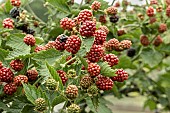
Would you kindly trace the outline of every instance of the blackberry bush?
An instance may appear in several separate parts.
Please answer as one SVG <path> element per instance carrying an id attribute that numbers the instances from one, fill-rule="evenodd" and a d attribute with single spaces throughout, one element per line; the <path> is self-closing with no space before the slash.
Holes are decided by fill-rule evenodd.
<path id="1" fill-rule="evenodd" d="M 150 108 L 155 111 L 161 111 L 170 110 L 169 99 L 169 92 L 170 66 L 169 62 L 170 56 L 170 52 L 169 48 L 170 42 L 169 38 L 170 20 L 170 4 L 169 0 L 161 1 L 155 0 L 151 0 L 145 4 L 139 6 L 132 1 L 122 0 L 122 2 L 113 0 L 111 5 L 103 0 L 98 1 L 94 0 L 83 0 L 80 4 L 73 0 L 64 1 L 60 0 L 41 0 L 41 2 L 37 0 L 26 1 L 22 0 L 6 0 L 1 4 L 0 17 L 0 80 L 0 97 L 1 101 L 0 112 L 19 112 L 30 113 L 39 112 L 43 113 L 64 112 L 72 113 L 89 112 L 91 113 L 104 111 L 108 113 L 115 112 L 109 109 L 107 100 L 108 96 L 114 94 L 114 98 L 123 98 L 127 96 L 131 96 L 134 92 L 139 95 L 146 96 L 146 100 L 144 106 Z M 59 105 L 63 105 L 59 112 L 55 110 Z M 117 102 L 113 98 L 113 103 Z M 137 0 L 138 3 L 142 2 Z"/>

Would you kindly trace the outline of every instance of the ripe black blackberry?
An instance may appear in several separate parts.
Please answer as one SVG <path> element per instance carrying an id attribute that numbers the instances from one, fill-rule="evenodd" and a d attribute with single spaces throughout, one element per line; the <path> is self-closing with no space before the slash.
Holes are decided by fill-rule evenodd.
<path id="1" fill-rule="evenodd" d="M 28 28 L 26 32 L 28 34 L 34 35 L 35 32 L 36 31 L 30 28 Z"/>
<path id="2" fill-rule="evenodd" d="M 69 36 L 67 36 L 63 34 L 62 34 L 59 39 L 59 41 L 60 43 L 65 42 L 67 41 L 68 37 Z"/>
<path id="3" fill-rule="evenodd" d="M 24 32 L 27 32 L 28 26 L 28 24 L 23 24 L 19 26 L 16 26 L 16 29 L 21 30 Z"/>
<path id="4" fill-rule="evenodd" d="M 65 50 L 65 44 L 68 38 L 69 37 L 63 34 L 62 34 L 58 36 L 55 41 L 55 47 L 56 49 L 61 51 Z"/>
<path id="5" fill-rule="evenodd" d="M 13 7 L 10 11 L 10 16 L 13 18 L 17 18 L 15 17 L 19 16 L 20 12 L 19 8 L 15 7 Z"/>
<path id="6" fill-rule="evenodd" d="M 127 50 L 127 56 L 131 57 L 135 56 L 136 52 L 137 51 L 133 48 L 131 48 Z"/>
<path id="7" fill-rule="evenodd" d="M 110 17 L 110 22 L 114 23 L 118 22 L 119 18 L 119 16 L 115 15 L 114 15 Z"/>

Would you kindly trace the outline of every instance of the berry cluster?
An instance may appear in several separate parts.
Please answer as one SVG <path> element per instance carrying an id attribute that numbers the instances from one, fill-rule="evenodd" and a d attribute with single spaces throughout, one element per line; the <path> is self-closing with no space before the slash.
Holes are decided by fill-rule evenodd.
<path id="1" fill-rule="evenodd" d="M 117 51 L 122 51 L 126 49 L 129 49 L 130 48 L 132 44 L 130 40 L 123 40 L 120 42 L 116 39 L 114 38 L 112 39 L 109 40 L 109 41 L 105 43 L 105 49 L 108 51 L 116 50 Z"/>
<path id="2" fill-rule="evenodd" d="M 140 36 L 140 41 L 143 46 L 147 46 L 151 43 L 155 46 L 158 46 L 163 43 L 163 40 L 161 36 L 160 35 L 156 36 L 156 37 L 153 41 L 153 43 L 152 43 L 147 36 L 143 35 Z"/>
<path id="3" fill-rule="evenodd" d="M 35 81 L 37 79 L 38 73 L 36 70 L 28 70 L 26 74 L 24 75 L 18 74 L 20 75 L 14 76 L 14 73 L 10 68 L 6 67 L 3 66 L 2 62 L 0 62 L 0 81 L 3 82 L 4 82 L 4 86 L 3 90 L 5 94 L 10 95 L 14 94 L 17 90 L 17 87 L 22 86 L 22 83 L 28 83 L 28 81 Z M 24 64 L 21 60 L 17 59 L 13 60 L 10 63 L 11 68 L 15 71 L 21 71 L 23 69 L 24 65 Z"/>

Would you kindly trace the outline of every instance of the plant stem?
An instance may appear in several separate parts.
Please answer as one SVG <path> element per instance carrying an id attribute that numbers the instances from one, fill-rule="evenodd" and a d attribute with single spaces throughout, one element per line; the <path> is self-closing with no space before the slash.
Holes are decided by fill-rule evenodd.
<path id="1" fill-rule="evenodd" d="M 36 85 L 43 77 L 42 75 L 33 85 Z"/>
<path id="2" fill-rule="evenodd" d="M 80 9 L 82 5 L 84 0 L 81 0 L 81 2 L 79 6 L 79 10 Z"/>
<path id="3" fill-rule="evenodd" d="M 74 57 L 66 62 L 67 63 L 61 64 L 59 65 L 62 67 L 64 67 L 72 61 L 76 59 L 77 57 L 76 56 Z"/>
<path id="4" fill-rule="evenodd" d="M 156 34 L 150 42 L 151 45 L 152 43 L 156 38 L 158 34 L 157 32 Z"/>
<path id="5" fill-rule="evenodd" d="M 113 6 L 113 5 L 115 1 L 116 0 L 113 0 L 111 6 Z"/>
<path id="6" fill-rule="evenodd" d="M 147 0 L 144 1 L 146 1 L 146 5 L 149 6 L 149 4 Z"/>
<path id="7" fill-rule="evenodd" d="M 136 60 L 140 55 L 142 53 L 143 47 L 142 45 L 141 47 L 138 54 L 137 53 L 136 58 L 135 56 L 132 60 L 132 62 Z"/>

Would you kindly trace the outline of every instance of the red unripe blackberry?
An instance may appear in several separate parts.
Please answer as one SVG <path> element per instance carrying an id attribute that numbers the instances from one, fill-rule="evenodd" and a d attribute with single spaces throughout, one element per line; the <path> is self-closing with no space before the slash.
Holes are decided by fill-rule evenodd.
<path id="1" fill-rule="evenodd" d="M 60 35 L 56 38 L 55 43 L 55 47 L 56 49 L 61 51 L 65 50 L 65 44 L 68 38 L 69 37 L 63 34 L 61 35 Z"/>
<path id="2" fill-rule="evenodd" d="M 166 9 L 166 14 L 169 18 L 170 16 L 170 4 Z"/>
<path id="3" fill-rule="evenodd" d="M 103 30 L 102 31 L 106 32 L 107 35 L 109 33 L 109 29 L 105 26 L 103 26 L 105 25 L 101 26 L 97 29 L 99 30 Z"/>
<path id="4" fill-rule="evenodd" d="M 11 18 L 7 18 L 3 20 L 3 26 L 4 28 L 13 29 L 14 27 L 14 20 L 10 19 Z"/>
<path id="5" fill-rule="evenodd" d="M 108 77 L 102 76 L 103 75 L 98 75 L 97 78 L 96 83 L 97 87 L 101 90 L 111 90 L 112 89 L 114 84 L 112 80 Z"/>
<path id="6" fill-rule="evenodd" d="M 48 49 L 55 48 L 56 44 L 56 42 L 54 41 L 50 41 L 44 46 L 46 49 L 47 50 Z"/>
<path id="7" fill-rule="evenodd" d="M 116 2 L 114 6 L 115 7 L 120 7 L 120 3 L 118 2 Z"/>
<path id="8" fill-rule="evenodd" d="M 158 4 L 158 1 L 156 0 L 150 0 L 150 5 Z"/>
<path id="9" fill-rule="evenodd" d="M 84 89 L 88 89 L 92 84 L 93 83 L 92 79 L 89 75 L 85 75 L 87 76 L 82 77 L 80 82 L 80 86 Z"/>
<path id="10" fill-rule="evenodd" d="M 35 47 L 34 52 L 36 52 L 36 53 L 43 50 L 45 50 L 47 49 L 43 46 L 42 45 L 38 45 L 37 47 L 36 45 L 36 49 Z"/>
<path id="11" fill-rule="evenodd" d="M 94 39 L 94 44 L 99 45 L 103 45 L 106 40 L 107 34 L 105 31 L 101 30 L 96 30 L 94 34 L 95 40 Z"/>
<path id="12" fill-rule="evenodd" d="M 15 84 L 11 83 L 7 84 L 6 84 L 3 89 L 4 93 L 8 95 L 12 95 L 16 92 L 17 88 L 17 86 Z"/>
<path id="13" fill-rule="evenodd" d="M 116 15 L 117 13 L 117 8 L 113 6 L 109 7 L 106 9 L 107 14 L 112 15 Z"/>
<path id="14" fill-rule="evenodd" d="M 88 54 L 87 52 L 87 57 L 90 62 L 97 62 L 103 57 L 104 51 L 102 46 L 100 45 L 96 45 L 94 44 L 91 48 L 89 52 Z"/>
<path id="15" fill-rule="evenodd" d="M 66 89 L 65 93 L 67 97 L 67 98 L 72 99 L 76 99 L 74 98 L 78 97 L 78 89 L 76 85 L 68 85 Z"/>
<path id="16" fill-rule="evenodd" d="M 66 74 L 67 73 L 62 70 L 58 70 L 57 72 L 59 75 L 62 81 L 63 85 L 65 85 L 65 83 L 66 83 L 68 79 L 66 75 Z"/>
<path id="17" fill-rule="evenodd" d="M 143 46 L 148 46 L 150 43 L 149 38 L 147 36 L 143 35 L 140 36 L 140 41 Z"/>
<path id="18" fill-rule="evenodd" d="M 160 24 L 158 29 L 159 33 L 162 33 L 166 31 L 167 29 L 167 25 L 163 23 Z"/>
<path id="19" fill-rule="evenodd" d="M 71 55 L 67 57 L 66 60 L 67 61 L 68 61 L 73 58 Z M 72 61 L 67 64 L 70 65 L 76 61 L 77 60 L 72 60 Z"/>
<path id="20" fill-rule="evenodd" d="M 81 11 L 80 12 L 77 18 L 78 20 L 78 22 L 84 22 L 88 20 L 91 20 L 93 15 L 92 13 L 93 12 L 87 9 L 85 9 Z"/>
<path id="21" fill-rule="evenodd" d="M 167 7 L 168 6 L 170 5 L 170 0 L 166 0 Z"/>
<path id="22" fill-rule="evenodd" d="M 29 70 L 28 70 L 26 74 L 26 76 L 27 76 L 29 81 L 33 81 L 37 80 L 38 74 L 37 70 L 33 69 Z"/>
<path id="23" fill-rule="evenodd" d="M 80 28 L 80 32 L 81 36 L 85 36 L 88 37 L 93 36 L 94 33 L 96 29 L 96 23 L 93 21 L 86 21 L 85 23 L 84 21 Z"/>
<path id="24" fill-rule="evenodd" d="M 16 71 L 21 71 L 23 69 L 24 65 L 22 61 L 18 59 L 14 60 L 13 59 L 10 63 L 11 68 Z"/>
<path id="25" fill-rule="evenodd" d="M 159 35 L 158 35 L 154 41 L 153 43 L 155 46 L 159 46 L 163 41 L 162 37 Z"/>
<path id="26" fill-rule="evenodd" d="M 107 62 L 108 62 L 108 63 L 111 67 L 118 64 L 119 62 L 119 60 L 117 56 L 113 54 L 107 54 L 103 56 L 103 60 Z"/>
<path id="27" fill-rule="evenodd" d="M 101 69 L 99 65 L 96 63 L 91 63 L 88 65 L 88 69 L 87 69 L 89 74 L 90 74 L 91 77 L 94 77 L 99 75 L 100 73 L 100 69 Z"/>
<path id="28" fill-rule="evenodd" d="M 103 15 L 99 17 L 99 22 L 104 23 L 108 22 L 107 21 L 106 18 L 106 15 Z"/>
<path id="29" fill-rule="evenodd" d="M 33 35 L 29 34 L 28 34 L 24 37 L 24 41 L 27 45 L 34 46 L 35 45 L 36 41 Z"/>
<path id="30" fill-rule="evenodd" d="M 28 83 L 28 77 L 24 75 L 17 75 L 19 76 L 15 76 L 13 82 L 14 80 L 14 84 L 17 86 L 21 86 L 23 81 L 23 83 Z"/>
<path id="31" fill-rule="evenodd" d="M 124 35 L 125 34 L 126 34 L 125 30 L 121 29 L 117 31 L 117 35 L 120 36 Z"/>
<path id="32" fill-rule="evenodd" d="M 152 24 L 156 22 L 157 21 L 155 17 L 150 17 L 149 20 L 150 20 L 149 23 Z"/>
<path id="33" fill-rule="evenodd" d="M 65 47 L 67 51 L 73 54 L 75 54 L 79 51 L 81 44 L 81 40 L 78 36 L 74 35 L 73 35 L 69 37 L 66 42 Z"/>
<path id="34" fill-rule="evenodd" d="M 21 0 L 10 0 L 10 1 L 13 6 L 20 7 L 21 3 Z"/>
<path id="35" fill-rule="evenodd" d="M 154 9 L 151 5 L 146 11 L 147 15 L 150 17 L 154 16 Z"/>
<path id="36" fill-rule="evenodd" d="M 109 18 L 110 20 L 110 22 L 114 23 L 118 22 L 119 18 L 117 15 L 114 15 Z"/>
<path id="37" fill-rule="evenodd" d="M 60 27 L 64 29 L 65 30 L 72 30 L 72 29 L 75 25 L 74 20 L 71 19 L 67 17 L 60 20 Z"/>
<path id="38" fill-rule="evenodd" d="M 101 5 L 102 4 L 98 1 L 94 1 L 91 6 L 92 11 L 93 10 L 97 10 L 100 9 Z"/>
<path id="39" fill-rule="evenodd" d="M 129 49 L 131 47 L 132 43 L 130 40 L 124 40 L 120 42 L 120 44 L 121 48 L 125 49 Z"/>
<path id="40" fill-rule="evenodd" d="M 1 61 L 0 62 L 0 70 L 3 66 L 3 65 Z"/>
<path id="41" fill-rule="evenodd" d="M 118 47 L 119 45 L 119 41 L 115 38 L 111 39 L 105 44 L 105 47 L 107 51 L 111 51 Z"/>
<path id="42" fill-rule="evenodd" d="M 114 81 L 123 82 L 123 81 L 128 79 L 128 73 L 122 69 L 118 69 L 115 74 L 117 74 L 117 76 L 112 77 L 113 82 Z"/>
<path id="43" fill-rule="evenodd" d="M 1 82 L 5 82 L 9 83 L 13 81 L 14 74 L 13 73 L 10 68 L 2 67 L 0 70 L 0 80 Z"/>

